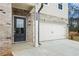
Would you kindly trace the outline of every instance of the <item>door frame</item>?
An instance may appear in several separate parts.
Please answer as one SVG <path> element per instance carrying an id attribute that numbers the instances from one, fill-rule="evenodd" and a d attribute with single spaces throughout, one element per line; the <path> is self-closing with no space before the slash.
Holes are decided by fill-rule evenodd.
<path id="1" fill-rule="evenodd" d="M 26 37 L 25 35 L 26 39 L 25 41 L 21 41 L 19 42 L 24 42 L 27 41 L 27 16 L 22 16 L 16 15 L 12 15 L 12 43 L 18 43 L 18 42 L 14 42 L 14 17 L 21 17 L 26 19 Z"/>

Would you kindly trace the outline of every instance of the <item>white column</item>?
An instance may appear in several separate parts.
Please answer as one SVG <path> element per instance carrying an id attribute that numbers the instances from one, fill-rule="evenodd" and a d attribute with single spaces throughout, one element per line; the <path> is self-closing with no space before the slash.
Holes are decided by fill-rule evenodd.
<path id="1" fill-rule="evenodd" d="M 35 30 L 36 29 L 35 33 L 36 35 L 35 43 L 35 47 L 36 47 L 40 46 L 38 44 L 38 20 L 36 20 L 35 23 L 36 23 L 35 28 L 36 26 Z"/>
<path id="2" fill-rule="evenodd" d="M 39 38 L 39 26 L 40 14 L 38 13 L 39 7 L 40 9 L 41 4 L 37 3 L 35 6 L 35 41 L 34 39 L 35 43 L 35 47 L 38 47 L 39 46 L 38 42 Z"/>

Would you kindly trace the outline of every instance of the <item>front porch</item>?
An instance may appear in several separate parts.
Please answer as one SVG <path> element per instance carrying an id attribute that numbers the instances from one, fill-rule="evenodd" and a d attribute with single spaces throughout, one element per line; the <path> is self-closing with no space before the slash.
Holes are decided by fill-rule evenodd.
<path id="1" fill-rule="evenodd" d="M 35 41 L 34 43 L 35 35 L 33 32 L 36 30 L 34 30 L 35 22 L 34 24 L 35 20 L 35 17 L 34 19 L 35 15 L 34 16 L 35 12 L 35 6 L 33 4 L 23 3 L 3 3 L 5 4 L 0 4 L 1 9 L 0 10 L 1 11 L 0 18 L 1 19 L 0 24 L 0 40 L 1 38 L 0 42 L 1 40 L 0 47 L 0 55 L 5 55 L 6 54 L 7 55 L 9 51 L 11 52 L 9 53 L 16 51 L 18 51 L 18 48 L 21 49 L 19 48 L 23 46 L 25 50 L 27 48 L 29 48 L 27 47 L 31 45 L 33 48 L 35 45 Z M 18 37 L 18 40 L 15 39 L 16 34 L 15 36 L 16 33 Z M 24 22 L 21 22 L 20 21 L 23 21 L 22 20 L 23 18 Z M 16 46 L 19 45 L 21 45 L 17 47 L 13 47 Z M 18 18 L 16 19 L 13 18 L 16 17 Z M 17 19 L 19 20 L 19 23 L 17 20 Z M 13 21 L 16 20 L 17 21 L 17 22 Z M 19 33 L 20 36 L 18 36 Z M 21 38 L 22 36 L 23 40 Z M 12 49 L 13 49 L 15 50 L 10 50 Z M 25 43 L 20 43 L 23 42 Z M 18 29 L 17 27 L 18 25 Z M 6 52 L 7 50 L 8 52 Z M 24 24 L 25 23 L 27 24 Z M 24 31 L 25 30 L 27 31 Z M 23 34 L 24 33 L 26 34 Z M 15 48 L 17 49 L 14 49 Z M 6 53 L 3 53 L 4 52 Z"/>

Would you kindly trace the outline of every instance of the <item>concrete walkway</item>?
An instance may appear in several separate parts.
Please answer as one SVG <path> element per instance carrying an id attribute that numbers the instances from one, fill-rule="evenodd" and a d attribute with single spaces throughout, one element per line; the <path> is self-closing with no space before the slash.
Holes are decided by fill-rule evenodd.
<path id="1" fill-rule="evenodd" d="M 24 46 L 20 46 L 16 45 L 14 45 L 20 49 L 14 48 L 13 49 L 13 50 L 16 56 L 79 56 L 79 42 L 74 41 L 66 39 L 61 39 L 63 40 L 59 40 L 49 41 L 41 42 L 41 44 L 43 44 L 38 47 L 37 48 L 29 46 L 29 45 Z"/>

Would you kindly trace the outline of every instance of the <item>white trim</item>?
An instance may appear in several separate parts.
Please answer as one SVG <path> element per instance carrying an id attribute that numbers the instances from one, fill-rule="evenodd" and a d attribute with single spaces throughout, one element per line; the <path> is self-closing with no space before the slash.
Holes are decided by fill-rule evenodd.
<path id="1" fill-rule="evenodd" d="M 12 15 L 12 43 L 16 43 L 18 42 L 14 42 L 14 17 L 19 17 L 26 18 L 26 42 L 27 40 L 27 16 L 22 16 L 16 15 Z M 23 41 L 22 40 L 22 42 L 23 42 Z"/>

